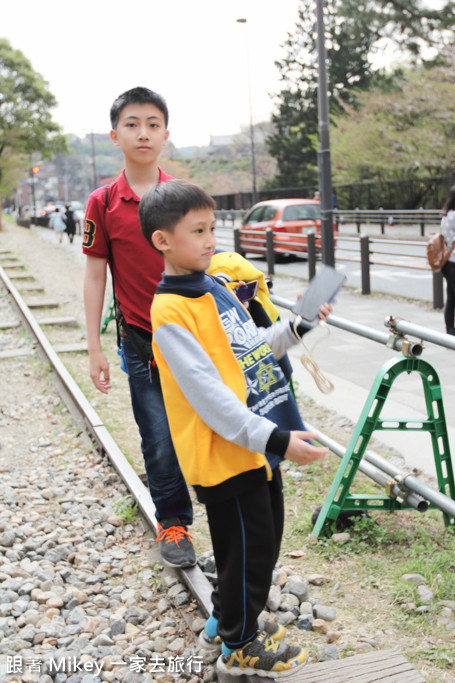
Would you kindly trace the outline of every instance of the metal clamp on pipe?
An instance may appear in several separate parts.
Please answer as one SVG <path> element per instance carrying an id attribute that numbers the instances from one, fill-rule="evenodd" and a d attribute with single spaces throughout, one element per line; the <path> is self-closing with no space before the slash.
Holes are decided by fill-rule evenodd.
<path id="1" fill-rule="evenodd" d="M 390 333 L 387 341 L 386 346 L 390 348 L 396 348 L 397 342 L 401 342 L 401 352 L 406 357 L 418 357 L 422 354 L 424 347 L 423 341 L 417 342 L 408 340 L 403 332 L 400 332 L 395 329 L 395 323 L 402 319 L 390 316 L 385 319 L 385 325 L 390 328 Z"/>
<path id="2" fill-rule="evenodd" d="M 414 324 L 400 317 L 390 315 L 385 318 L 384 322 L 385 326 L 392 329 L 395 334 L 411 335 L 421 339 L 423 341 L 431 342 L 450 349 L 455 350 L 455 338 L 451 335 L 433 330 L 419 325 Z"/>
<path id="3" fill-rule="evenodd" d="M 406 484 L 406 478 L 410 476 L 416 476 L 416 471 L 406 471 L 395 475 L 392 479 L 387 480 L 385 483 L 385 491 L 387 495 L 395 499 L 402 505 L 407 504 L 408 499 L 412 492 Z M 421 513 L 428 509 L 428 502 L 423 498 L 421 498 L 421 502 L 417 508 Z"/>

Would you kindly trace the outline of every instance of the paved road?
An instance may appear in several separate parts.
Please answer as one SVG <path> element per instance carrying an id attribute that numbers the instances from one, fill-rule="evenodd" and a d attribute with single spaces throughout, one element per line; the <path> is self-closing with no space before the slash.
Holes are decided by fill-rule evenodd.
<path id="1" fill-rule="evenodd" d="M 426 266 L 426 238 L 419 238 L 417 226 L 394 226 L 394 233 L 389 232 L 386 239 L 380 235 L 379 226 L 367 226 L 372 240 L 370 246 L 370 284 L 372 292 L 379 292 L 398 295 L 431 302 L 433 298 L 433 274 Z M 336 266 L 346 274 L 348 285 L 357 289 L 361 289 L 360 249 L 355 226 L 343 226 L 343 234 L 337 239 Z M 276 271 L 295 277 L 308 278 L 308 265 L 303 257 L 282 257 L 282 261 L 276 265 Z M 218 229 L 217 234 L 220 248 L 226 249 L 233 248 L 232 229 Z M 257 256 L 248 255 L 251 260 L 258 264 L 262 269 L 266 269 L 265 260 Z M 409 244 L 394 244 L 389 242 L 392 236 L 394 240 L 407 240 Z M 381 260 L 381 264 L 374 263 Z"/>

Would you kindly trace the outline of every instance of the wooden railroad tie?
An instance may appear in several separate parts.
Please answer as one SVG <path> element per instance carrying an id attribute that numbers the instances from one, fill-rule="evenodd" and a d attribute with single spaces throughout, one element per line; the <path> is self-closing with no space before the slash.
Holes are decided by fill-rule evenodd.
<path id="1" fill-rule="evenodd" d="M 60 305 L 60 303 L 56 301 L 52 300 L 37 300 L 35 301 L 25 302 L 29 309 L 44 308 L 58 308 Z"/>
<path id="2" fill-rule="evenodd" d="M 32 274 L 24 273 L 12 273 L 8 276 L 10 280 L 35 280 L 35 278 Z"/>
<path id="3" fill-rule="evenodd" d="M 426 683 L 424 679 L 413 666 L 402 654 L 394 650 L 379 650 L 365 654 L 357 655 L 343 659 L 329 661 L 307 665 L 284 679 L 288 683 L 385 683 Z M 220 683 L 266 683 L 272 679 L 256 676 L 234 676 L 218 674 Z"/>

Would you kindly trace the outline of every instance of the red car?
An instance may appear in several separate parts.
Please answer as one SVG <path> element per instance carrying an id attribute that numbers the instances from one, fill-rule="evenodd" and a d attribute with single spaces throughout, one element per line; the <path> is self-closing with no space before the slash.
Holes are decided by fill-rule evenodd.
<path id="1" fill-rule="evenodd" d="M 277 199 L 260 202 L 254 205 L 245 218 L 240 228 L 240 247 L 243 253 L 249 253 L 264 254 L 266 245 L 266 228 L 272 228 L 274 236 L 275 253 L 307 253 L 307 233 L 313 230 L 316 234 L 316 253 L 321 252 L 321 232 L 320 203 L 312 199 Z"/>

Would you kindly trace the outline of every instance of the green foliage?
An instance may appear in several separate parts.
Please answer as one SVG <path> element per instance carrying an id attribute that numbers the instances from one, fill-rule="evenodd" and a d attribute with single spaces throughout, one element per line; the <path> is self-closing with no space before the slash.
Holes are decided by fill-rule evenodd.
<path id="1" fill-rule="evenodd" d="M 455 661 L 453 646 L 449 645 L 432 645 L 418 650 L 418 656 L 420 660 L 424 659 L 429 661 L 443 669 L 453 668 Z"/>
<path id="2" fill-rule="evenodd" d="M 332 148 L 333 168 L 335 182 L 359 182 L 367 180 L 387 181 L 413 177 L 417 175 L 426 176 L 442 175 L 454 167 L 455 157 L 452 142 L 455 132 L 455 119 L 453 113 L 455 109 L 455 51 L 448 55 L 446 64 L 430 68 L 422 67 L 405 72 L 397 82 L 397 87 L 387 93 L 382 92 L 378 89 L 358 95 L 358 108 L 350 107 L 348 115 L 336 116 L 332 136 Z"/>
<path id="3" fill-rule="evenodd" d="M 114 503 L 113 507 L 117 515 L 121 518 L 124 523 L 130 523 L 134 521 L 137 515 L 138 511 L 138 502 L 130 495 L 129 495 L 122 498 Z"/>
<path id="4" fill-rule="evenodd" d="M 339 115 L 344 111 L 356 111 L 360 94 L 376 86 L 386 93 L 400 71 L 388 76 L 374 68 L 374 59 L 384 48 L 384 41 L 395 45 L 399 52 L 415 63 L 421 58 L 422 50 L 429 46 L 448 44 L 453 37 L 455 14 L 452 3 L 447 1 L 442 9 L 437 11 L 425 8 L 420 0 L 409 0 L 405 3 L 398 3 L 394 0 L 327 0 L 324 4 L 328 83 L 331 116 Z M 314 0 L 301 0 L 298 21 L 293 34 L 289 34 L 285 43 L 286 57 L 276 63 L 284 86 L 277 98 L 277 111 L 272 117 L 277 131 L 268 140 L 270 152 L 277 160 L 278 172 L 270 187 L 314 184 L 317 178 L 318 119 L 317 98 L 318 63 L 316 14 Z M 346 174 L 351 169 L 345 164 Z"/>
<path id="5" fill-rule="evenodd" d="M 455 538 L 449 532 L 435 543 L 434 535 L 423 529 L 416 529 L 413 544 L 405 548 L 404 559 L 398 563 L 396 571 L 397 583 L 395 598 L 398 599 L 406 591 L 415 593 L 415 587 L 411 588 L 400 581 L 399 577 L 406 573 L 417 573 L 423 575 L 437 599 L 442 600 L 453 600 L 455 595 Z"/>
<path id="6" fill-rule="evenodd" d="M 48 158 L 57 151 L 64 151 L 66 147 L 66 139 L 60 132 L 60 127 L 52 120 L 50 111 L 56 104 L 55 98 L 47 88 L 47 84 L 39 74 L 34 71 L 28 59 L 18 50 L 14 50 L 6 39 L 0 37 L 0 188 L 10 189 L 11 179 L 8 184 L 3 185 L 2 178 L 14 168 L 24 163 L 24 158 L 38 151 L 43 158 Z"/>
<path id="7" fill-rule="evenodd" d="M 359 95 L 359 109 L 350 108 L 349 114 L 336 117 L 332 133 L 332 156 L 334 181 L 338 183 L 375 181 L 375 191 L 381 193 L 381 186 L 391 181 L 395 182 L 420 177 L 433 177 L 449 175 L 455 163 L 455 154 L 452 143 L 455 131 L 455 78 L 454 74 L 455 52 L 446 56 L 446 64 L 428 68 L 424 66 L 405 72 L 399 80 L 396 88 L 386 93 L 376 89 Z M 415 185 L 412 208 L 425 205 L 428 196 L 435 195 L 431 183 Z"/>

